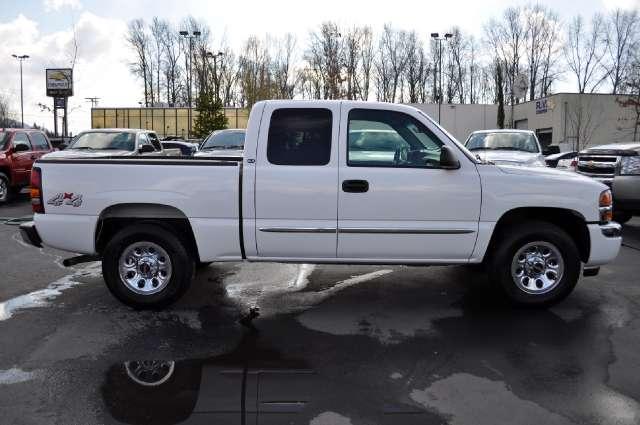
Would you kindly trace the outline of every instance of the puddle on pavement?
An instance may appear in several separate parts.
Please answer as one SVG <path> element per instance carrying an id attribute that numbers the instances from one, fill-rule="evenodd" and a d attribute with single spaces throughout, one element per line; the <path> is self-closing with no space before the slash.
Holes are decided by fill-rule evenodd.
<path id="1" fill-rule="evenodd" d="M 493 423 L 490 418 L 512 418 L 513 408 L 527 413 L 518 417 L 526 423 L 583 423 L 586 419 L 604 422 L 613 417 L 621 424 L 638 424 L 640 407 L 634 399 L 607 387 L 607 366 L 611 358 L 606 340 L 607 316 L 587 301 L 570 303 L 554 310 L 517 310 L 495 299 L 494 295 L 475 288 L 442 290 L 442 286 L 422 287 L 411 284 L 390 288 L 381 283 L 375 288 L 353 289 L 304 312 L 268 316 L 255 321 L 257 331 L 243 328 L 240 342 L 229 352 L 207 358 L 166 360 L 132 359 L 109 366 L 99 390 L 104 407 L 104 422 L 151 424 L 249 423 L 254 424 L 346 424 L 367 423 L 386 424 Z M 402 322 L 380 320 L 377 325 L 382 338 L 350 327 L 362 317 L 391 317 L 401 314 Z M 419 324 L 429 332 L 408 332 L 403 323 Z M 390 344 L 383 335 L 399 337 Z M 324 326 L 309 326 L 308 320 Z"/>

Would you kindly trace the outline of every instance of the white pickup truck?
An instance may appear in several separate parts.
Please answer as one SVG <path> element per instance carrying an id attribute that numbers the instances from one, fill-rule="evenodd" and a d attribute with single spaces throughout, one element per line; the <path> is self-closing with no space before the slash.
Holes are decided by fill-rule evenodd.
<path id="1" fill-rule="evenodd" d="M 47 158 L 36 161 L 32 175 L 33 221 L 20 227 L 24 238 L 31 243 L 101 257 L 106 285 L 119 300 L 138 308 L 165 306 L 179 298 L 188 287 L 198 264 L 226 261 L 431 265 L 483 263 L 492 278 L 516 304 L 548 305 L 564 298 L 572 291 L 581 274 L 592 275 L 617 256 L 621 243 L 620 225 L 611 221 L 612 197 L 606 185 L 580 175 L 552 169 L 497 165 L 482 162 L 420 110 L 405 105 L 343 101 L 262 101 L 251 109 L 243 157 L 188 157 Z"/>

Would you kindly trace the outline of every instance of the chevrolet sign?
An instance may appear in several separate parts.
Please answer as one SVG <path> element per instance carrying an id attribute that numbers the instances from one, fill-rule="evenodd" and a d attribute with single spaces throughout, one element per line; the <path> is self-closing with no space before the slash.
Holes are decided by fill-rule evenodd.
<path id="1" fill-rule="evenodd" d="M 46 95 L 52 97 L 66 97 L 73 96 L 73 70 L 68 68 L 63 69 L 46 69 Z"/>

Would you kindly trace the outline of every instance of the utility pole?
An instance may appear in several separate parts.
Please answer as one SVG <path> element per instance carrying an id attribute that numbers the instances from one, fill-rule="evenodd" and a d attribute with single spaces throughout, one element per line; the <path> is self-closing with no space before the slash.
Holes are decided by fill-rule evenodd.
<path id="1" fill-rule="evenodd" d="M 447 40 L 454 35 L 450 33 L 445 33 L 444 37 L 440 37 L 439 33 L 430 33 L 430 37 L 436 41 L 438 49 L 438 59 L 439 85 L 437 98 L 438 102 L 438 123 L 440 124 L 441 120 L 441 116 L 442 98 L 443 100 L 442 91 L 442 41 Z"/>
<path id="2" fill-rule="evenodd" d="M 192 125 L 192 77 L 193 39 L 198 37 L 201 35 L 201 31 L 194 31 L 191 33 L 185 30 L 179 31 L 180 35 L 189 40 L 189 55 L 188 76 L 187 80 L 188 84 L 188 121 L 187 138 L 190 138 Z"/>
<path id="3" fill-rule="evenodd" d="M 98 103 L 98 101 L 101 99 L 98 97 L 86 97 L 85 100 L 88 100 L 86 101 L 91 102 L 92 108 L 93 108 L 97 107 Z"/>
<path id="4" fill-rule="evenodd" d="M 30 57 L 27 55 L 20 55 L 12 54 L 12 58 L 13 57 L 19 61 L 20 65 L 20 88 L 21 110 L 21 127 L 24 128 L 24 112 L 23 91 L 23 69 L 22 62 Z"/>
<path id="5" fill-rule="evenodd" d="M 219 80 L 217 74 L 217 62 L 218 58 L 222 58 L 225 54 L 221 51 L 220 51 L 215 54 L 211 52 L 207 52 L 206 56 L 210 59 L 212 58 L 214 62 L 213 73 L 214 86 L 215 94 L 215 101 L 217 102 L 219 99 Z"/>

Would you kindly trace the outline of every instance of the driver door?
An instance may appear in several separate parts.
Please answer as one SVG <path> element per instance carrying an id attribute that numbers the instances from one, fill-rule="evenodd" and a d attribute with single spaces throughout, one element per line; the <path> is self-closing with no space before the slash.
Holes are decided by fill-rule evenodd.
<path id="1" fill-rule="evenodd" d="M 459 169 L 444 169 L 439 167 L 440 150 L 446 136 L 435 126 L 417 112 L 408 113 L 406 108 L 398 108 L 388 105 L 381 107 L 343 101 L 341 114 L 338 213 L 338 258 L 377 262 L 389 261 L 400 262 L 464 262 L 471 256 L 477 235 L 481 196 L 479 175 L 475 167 L 450 140 L 446 140 L 462 164 Z"/>

